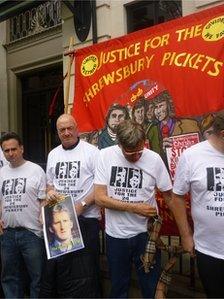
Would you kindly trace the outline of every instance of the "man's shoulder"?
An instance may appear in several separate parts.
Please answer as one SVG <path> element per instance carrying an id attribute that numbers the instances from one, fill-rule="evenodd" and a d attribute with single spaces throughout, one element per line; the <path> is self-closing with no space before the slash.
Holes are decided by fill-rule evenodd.
<path id="1" fill-rule="evenodd" d="M 97 152 L 95 153 L 99 152 L 99 149 L 95 146 L 86 141 L 82 140 L 81 139 L 78 146 L 83 147 L 81 148 L 86 149 L 92 152 Z"/>
<path id="2" fill-rule="evenodd" d="M 51 150 L 49 153 L 50 154 L 55 152 L 60 151 L 62 150 L 62 146 L 60 143 L 59 145 L 55 147 L 52 149 Z"/>
<path id="3" fill-rule="evenodd" d="M 102 148 L 99 152 L 99 154 L 103 160 L 108 161 L 108 164 L 113 158 L 113 160 L 118 158 L 117 157 L 121 154 L 121 151 L 118 150 L 120 149 L 118 145 L 111 145 L 113 146 L 109 146 L 105 148 Z"/>
<path id="4" fill-rule="evenodd" d="M 28 172 L 29 170 L 30 176 L 34 171 L 36 175 L 38 172 L 39 176 L 41 173 L 41 175 L 45 175 L 45 173 L 42 167 L 38 164 L 31 161 L 26 161 L 25 165 L 23 166 L 25 167 Z"/>
<path id="5" fill-rule="evenodd" d="M 207 149 L 208 145 L 208 141 L 206 139 L 205 141 L 199 142 L 191 146 L 185 150 L 184 150 L 183 154 L 186 156 L 194 158 L 196 157 L 197 158 L 196 154 L 202 154 L 203 151 Z"/>
<path id="6" fill-rule="evenodd" d="M 58 154 L 59 152 L 59 154 L 62 153 L 63 149 L 61 144 L 57 146 L 51 150 L 48 154 L 48 159 Z"/>

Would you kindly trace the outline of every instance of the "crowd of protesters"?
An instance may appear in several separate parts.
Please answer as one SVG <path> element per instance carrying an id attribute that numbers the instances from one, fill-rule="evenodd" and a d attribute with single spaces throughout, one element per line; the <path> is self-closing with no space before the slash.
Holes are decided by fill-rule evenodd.
<path id="1" fill-rule="evenodd" d="M 58 135 L 61 143 L 48 154 L 46 173 L 36 164 L 24 159 L 22 140 L 15 132 L 4 133 L 0 141 L 2 151 L 0 155 L 1 168 L 0 172 L 1 230 L 1 281 L 5 298 L 24 298 L 24 268 L 29 276 L 29 294 L 31 298 L 99 298 L 103 297 L 100 270 L 100 255 L 99 222 L 101 215 L 101 208 L 105 209 L 106 251 L 111 284 L 110 298 L 127 298 L 130 285 L 132 263 L 134 263 L 142 296 L 153 299 L 161 270 L 161 255 L 158 249 L 155 254 L 156 263 L 147 274 L 142 266 L 141 257 L 144 253 L 148 237 L 147 228 L 148 219 L 158 214 L 158 208 L 156 200 L 156 189 L 160 190 L 167 205 L 175 217 L 180 233 L 183 248 L 192 256 L 196 255 L 200 277 L 207 296 L 211 298 L 224 298 L 222 278 L 224 273 L 224 228 L 224 113 L 218 113 L 209 124 L 209 138 L 185 150 L 179 161 L 172 191 L 172 183 L 164 162 L 159 153 L 145 148 L 148 131 L 142 124 L 142 106 L 133 109 L 133 120 L 129 119 L 130 112 L 116 104 L 110 112 L 107 119 L 107 126 L 100 137 L 100 150 L 95 146 L 84 141 L 79 138 L 77 123 L 71 115 L 64 114 L 59 117 L 56 124 Z M 62 194 L 71 195 L 78 219 L 85 248 L 47 260 L 43 238 L 41 208 L 50 202 L 57 202 Z M 191 211 L 194 224 L 194 233 L 188 223 L 184 195 L 190 192 L 191 197 Z M 55 225 L 51 224 L 51 228 L 62 242 L 66 233 L 64 228 L 58 225 L 59 221 L 54 220 Z M 72 225 L 68 212 L 61 207 L 53 213 L 64 213 L 64 221 L 71 232 Z M 162 117 L 161 107 L 157 107 L 158 118 Z M 157 134 L 163 128 L 157 124 Z M 148 125 L 152 122 L 148 113 Z"/>

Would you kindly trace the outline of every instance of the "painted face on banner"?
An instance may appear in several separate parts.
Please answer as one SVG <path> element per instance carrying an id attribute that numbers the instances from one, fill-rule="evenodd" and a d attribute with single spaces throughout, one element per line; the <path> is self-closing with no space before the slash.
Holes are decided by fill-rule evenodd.
<path id="1" fill-rule="evenodd" d="M 123 121 L 125 119 L 125 115 L 123 111 L 119 109 L 116 109 L 112 111 L 108 120 L 108 125 L 110 129 L 114 132 L 116 132 L 117 127 L 121 121 Z"/>
<path id="2" fill-rule="evenodd" d="M 155 104 L 154 112 L 155 116 L 158 121 L 162 121 L 166 119 L 168 116 L 168 106 L 166 100 L 160 102 Z"/>
<path id="3" fill-rule="evenodd" d="M 144 120 L 144 117 L 145 111 L 144 107 L 141 107 L 137 108 L 134 112 L 134 118 L 137 123 L 142 124 L 143 124 Z"/>
<path id="4" fill-rule="evenodd" d="M 153 121 L 154 117 L 154 107 L 153 103 L 149 103 L 148 108 L 146 112 L 146 117 L 148 122 Z"/>

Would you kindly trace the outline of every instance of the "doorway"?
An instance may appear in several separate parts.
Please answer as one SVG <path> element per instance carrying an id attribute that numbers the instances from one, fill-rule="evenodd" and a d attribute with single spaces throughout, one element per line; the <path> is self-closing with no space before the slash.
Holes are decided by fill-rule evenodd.
<path id="1" fill-rule="evenodd" d="M 43 70 L 21 77 L 22 95 L 22 127 L 24 147 L 24 157 L 29 160 L 38 164 L 45 169 L 48 152 L 54 147 L 59 144 L 55 127 L 56 121 L 59 115 L 63 113 L 64 109 L 63 90 L 63 80 L 62 65 L 49 69 Z"/>

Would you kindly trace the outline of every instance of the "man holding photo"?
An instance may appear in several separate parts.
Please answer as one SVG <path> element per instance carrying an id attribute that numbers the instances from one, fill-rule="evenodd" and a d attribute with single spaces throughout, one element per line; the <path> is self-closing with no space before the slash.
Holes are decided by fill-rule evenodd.
<path id="1" fill-rule="evenodd" d="M 95 204 L 93 189 L 93 185 L 95 165 L 99 150 L 94 146 L 84 141 L 79 139 L 77 123 L 71 115 L 67 114 L 63 114 L 58 119 L 56 125 L 58 134 L 61 144 L 51 151 L 48 156 L 47 167 L 47 196 L 48 200 L 53 201 L 60 199 L 61 195 L 67 195 L 71 197 L 78 219 L 85 247 L 83 249 L 66 254 L 48 261 L 45 269 L 44 274 L 40 297 L 45 298 L 61 297 L 72 298 L 100 297 L 99 290 L 99 226 L 100 210 Z"/>

